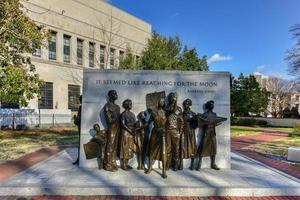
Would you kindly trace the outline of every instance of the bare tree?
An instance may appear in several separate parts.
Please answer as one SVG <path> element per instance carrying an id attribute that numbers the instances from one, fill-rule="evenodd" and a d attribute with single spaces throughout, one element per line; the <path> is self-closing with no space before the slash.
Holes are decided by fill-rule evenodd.
<path id="1" fill-rule="evenodd" d="M 115 65 L 111 66 L 110 65 L 111 48 L 112 49 L 120 48 L 120 47 L 124 48 L 130 44 L 125 40 L 125 39 L 118 35 L 121 31 L 121 23 L 114 15 L 112 8 L 111 7 L 110 13 L 108 16 L 107 20 L 102 21 L 100 17 L 96 18 L 98 26 L 99 27 L 95 30 L 99 33 L 96 35 L 100 35 L 103 45 L 105 45 L 105 59 L 104 68 L 108 68 L 108 66 L 112 67 L 116 68 L 116 60 L 119 60 L 119 57 L 116 56 L 116 52 L 114 52 Z M 96 61 L 99 66 L 101 66 L 100 57 L 96 55 Z"/>
<path id="2" fill-rule="evenodd" d="M 283 111 L 290 103 L 291 99 L 291 94 L 294 90 L 296 86 L 295 82 L 286 80 L 278 77 L 271 77 L 267 79 L 266 85 L 266 89 L 270 92 L 271 92 L 268 110 L 268 111 L 274 118 L 282 117 Z"/>
<path id="3" fill-rule="evenodd" d="M 288 50 L 287 54 L 286 59 L 289 63 L 290 71 L 292 75 L 296 75 L 299 79 L 300 69 L 300 24 L 295 24 L 297 25 L 292 26 L 290 30 L 293 36 L 294 41 L 295 39 L 295 44 L 293 47 Z"/>

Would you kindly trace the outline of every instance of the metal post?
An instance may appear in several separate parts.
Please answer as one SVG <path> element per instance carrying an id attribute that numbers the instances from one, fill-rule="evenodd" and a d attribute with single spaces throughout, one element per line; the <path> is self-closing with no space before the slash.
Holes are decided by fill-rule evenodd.
<path id="1" fill-rule="evenodd" d="M 39 113 L 38 117 L 40 119 L 38 119 L 39 121 L 38 124 L 39 122 L 38 127 L 41 128 L 41 113 L 39 108 Z"/>
<path id="2" fill-rule="evenodd" d="M 12 130 L 15 130 L 15 113 L 13 113 L 13 117 L 12 126 Z"/>
<path id="3" fill-rule="evenodd" d="M 54 120 L 54 116 L 55 117 L 53 112 L 52 124 L 52 128 L 54 128 L 54 122 L 55 124 Z"/>

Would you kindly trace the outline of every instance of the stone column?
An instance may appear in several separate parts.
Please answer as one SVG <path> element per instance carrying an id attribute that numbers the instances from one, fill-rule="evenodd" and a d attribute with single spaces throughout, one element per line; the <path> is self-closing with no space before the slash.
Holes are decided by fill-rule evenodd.
<path id="1" fill-rule="evenodd" d="M 84 40 L 83 43 L 83 66 L 84 68 L 88 68 L 89 66 L 89 42 L 88 40 Z"/>
<path id="2" fill-rule="evenodd" d="M 95 42 L 94 44 L 95 46 L 95 68 L 99 69 L 100 67 L 100 44 Z"/>
<path id="3" fill-rule="evenodd" d="M 57 32 L 56 37 L 56 53 L 57 51 L 56 59 L 58 62 L 63 63 L 63 33 L 61 32 Z"/>
<path id="4" fill-rule="evenodd" d="M 70 61 L 71 64 L 76 66 L 77 64 L 77 37 L 74 35 L 72 35 L 71 38 L 70 53 L 70 60 L 71 62 Z"/>

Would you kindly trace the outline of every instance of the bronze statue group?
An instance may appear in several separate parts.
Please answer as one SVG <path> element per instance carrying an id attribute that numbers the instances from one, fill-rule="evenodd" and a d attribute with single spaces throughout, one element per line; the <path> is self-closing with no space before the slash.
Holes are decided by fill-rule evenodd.
<path id="1" fill-rule="evenodd" d="M 115 102 L 118 97 L 116 90 L 110 90 L 108 93 L 108 101 L 104 107 L 104 114 L 107 125 L 107 130 L 101 132 L 99 124 L 93 125 L 97 135 L 84 147 L 87 159 L 95 157 L 90 155 L 94 151 L 102 164 L 98 167 L 108 171 L 118 171 L 116 159 L 119 157 L 122 170 L 129 170 L 133 168 L 127 163 L 136 155 L 138 165 L 137 169 L 150 173 L 153 165 L 156 160 L 161 161 L 162 165 L 162 177 L 167 178 L 166 171 L 171 168 L 176 171 L 183 169 L 183 159 L 191 159 L 190 170 L 200 170 L 201 166 L 202 158 L 209 156 L 211 159 L 211 169 L 220 170 L 215 162 L 215 158 L 217 151 L 217 145 L 215 127 L 222 123 L 227 118 L 218 117 L 213 111 L 214 105 L 214 101 L 209 101 L 205 104 L 206 112 L 202 114 L 196 114 L 191 110 L 192 102 L 191 98 L 183 101 L 183 110 L 178 106 L 177 101 L 178 98 L 176 93 L 170 93 L 165 100 L 165 96 L 158 93 L 148 94 L 151 100 L 147 101 L 147 111 L 140 112 L 137 116 L 131 111 L 132 107 L 132 101 L 128 98 L 121 104 L 124 109 L 122 113 L 120 108 Z M 195 130 L 198 128 L 203 128 L 203 132 L 201 141 L 197 147 L 196 136 Z M 200 159 L 198 163 L 194 162 L 196 158 Z"/>

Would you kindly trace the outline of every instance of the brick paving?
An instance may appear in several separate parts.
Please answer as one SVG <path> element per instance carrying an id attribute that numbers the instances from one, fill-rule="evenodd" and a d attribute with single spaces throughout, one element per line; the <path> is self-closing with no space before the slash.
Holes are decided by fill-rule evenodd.
<path id="1" fill-rule="evenodd" d="M 8 197 L 0 197 L 1 200 L 300 200 L 300 197 L 294 196 L 284 196 L 280 197 L 276 196 L 260 197 L 181 197 L 171 196 L 167 197 L 147 196 L 135 196 L 131 197 L 125 196 L 45 196 L 23 197 L 15 197 L 12 196 Z"/>
<path id="2" fill-rule="evenodd" d="M 233 137 L 231 140 L 231 147 L 233 151 L 240 153 L 251 158 L 259 161 L 267 165 L 283 172 L 300 179 L 300 169 L 287 163 L 283 161 L 277 160 L 272 159 L 260 153 L 246 149 L 242 149 L 244 148 L 254 144 L 256 144 L 264 142 L 270 142 L 288 136 L 288 133 L 284 132 L 273 132 L 265 131 L 261 133 L 261 134 L 253 136 L 249 136 Z"/>
<path id="3" fill-rule="evenodd" d="M 25 155 L 17 159 L 12 161 L 8 161 L 4 163 L 0 164 L 0 181 L 4 181 L 22 171 L 28 168 L 41 161 L 46 159 L 55 154 L 63 150 L 63 148 L 56 146 L 52 146 L 54 147 L 43 148 L 31 153 Z"/>

